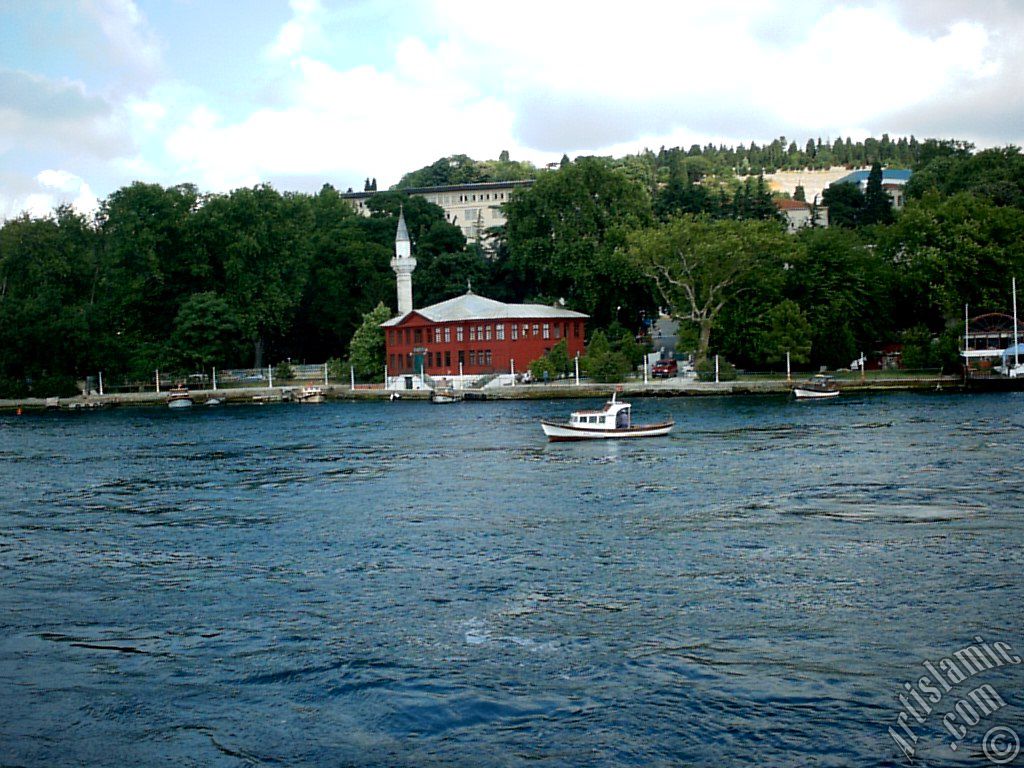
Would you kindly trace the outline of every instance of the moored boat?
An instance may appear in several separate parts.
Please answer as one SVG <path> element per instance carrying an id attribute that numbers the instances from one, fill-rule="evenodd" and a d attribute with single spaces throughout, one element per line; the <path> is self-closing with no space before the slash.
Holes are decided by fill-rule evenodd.
<path id="1" fill-rule="evenodd" d="M 177 386 L 168 391 L 167 401 L 168 407 L 175 409 L 188 408 L 194 404 L 187 386 Z"/>
<path id="2" fill-rule="evenodd" d="M 577 411 L 572 413 L 568 422 L 541 421 L 542 428 L 550 441 L 572 441 L 600 439 L 651 437 L 667 435 L 674 426 L 674 420 L 648 424 L 632 424 L 631 404 L 617 401 L 615 393 L 611 401 L 607 402 L 601 410 L 591 411 Z"/>
<path id="3" fill-rule="evenodd" d="M 807 381 L 798 385 L 793 388 L 793 394 L 798 399 L 820 399 L 837 397 L 840 393 L 839 385 L 832 376 L 823 374 L 817 374 Z"/>
<path id="4" fill-rule="evenodd" d="M 300 403 L 320 403 L 324 402 L 325 396 L 322 388 L 318 386 L 307 386 L 302 388 L 295 397 L 296 401 Z"/>
<path id="5" fill-rule="evenodd" d="M 463 393 L 450 387 L 440 387 L 431 391 L 431 402 L 437 404 L 447 404 L 459 402 L 463 400 Z"/>

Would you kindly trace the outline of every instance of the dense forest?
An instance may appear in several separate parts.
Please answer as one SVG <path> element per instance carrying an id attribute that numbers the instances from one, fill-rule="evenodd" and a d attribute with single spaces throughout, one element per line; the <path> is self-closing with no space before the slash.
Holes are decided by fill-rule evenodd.
<path id="1" fill-rule="evenodd" d="M 371 217 L 362 217 L 328 184 L 315 194 L 280 192 L 266 185 L 207 195 L 190 185 L 133 184 L 109 195 L 93 218 L 62 207 L 46 218 L 17 217 L 0 226 L 0 396 L 60 394 L 73 389 L 75 380 L 102 370 L 108 378 L 148 380 L 155 368 L 180 371 L 345 357 L 362 318 L 381 303 L 394 307 L 394 278 L 390 267 L 398 208 L 403 205 L 418 262 L 413 286 L 420 307 L 463 292 L 469 279 L 475 291 L 504 301 L 558 301 L 592 315 L 591 330 L 621 326 L 637 332 L 661 307 L 681 319 L 699 353 L 721 353 L 738 366 L 774 366 L 787 349 L 799 363 L 839 366 L 887 342 L 903 341 L 908 365 L 954 365 L 965 302 L 980 311 L 1008 310 L 1010 277 L 1024 272 L 1024 159 L 1015 146 L 977 151 L 966 142 L 884 138 L 880 140 L 791 143 L 781 138 L 763 147 L 666 149 L 620 158 L 581 157 L 541 171 L 503 156 L 491 162 L 456 155 L 406 175 L 396 188 L 370 197 Z M 787 235 L 761 174 L 774 169 L 876 163 L 869 190 L 830 188 L 825 204 L 837 207 L 832 227 Z M 537 181 L 506 204 L 507 226 L 494 233 L 496 248 L 483 251 L 446 222 L 441 208 L 401 191 L 405 187 L 533 177 Z M 913 168 L 904 211 L 879 206 L 878 163 Z"/>

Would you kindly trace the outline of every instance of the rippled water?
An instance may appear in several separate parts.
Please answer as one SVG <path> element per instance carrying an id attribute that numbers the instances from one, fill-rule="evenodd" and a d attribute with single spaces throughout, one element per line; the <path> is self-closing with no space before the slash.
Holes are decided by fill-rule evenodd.
<path id="1" fill-rule="evenodd" d="M 903 683 L 924 674 L 921 661 L 941 659 L 980 636 L 1023 652 L 1022 395 L 962 396 L 902 394 L 797 404 L 780 398 L 641 400 L 634 404 L 638 421 L 674 414 L 678 429 L 668 438 L 616 443 L 547 444 L 537 420 L 565 415 L 577 402 L 468 403 L 443 407 L 411 402 L 201 409 L 186 414 L 157 409 L 0 418 L 0 765 L 483 765 L 487 766 L 850 765 L 903 764 L 903 755 L 886 730 L 896 723 Z M 1024 667 L 1009 665 L 980 674 L 1009 704 L 973 729 L 955 753 L 937 714 L 914 728 L 924 765 L 985 765 L 978 742 L 990 725 L 1024 725 Z"/>

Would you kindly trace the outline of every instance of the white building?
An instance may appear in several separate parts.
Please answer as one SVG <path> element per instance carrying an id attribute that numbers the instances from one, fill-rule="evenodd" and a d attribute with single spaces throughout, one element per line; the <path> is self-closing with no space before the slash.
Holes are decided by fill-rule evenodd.
<path id="1" fill-rule="evenodd" d="M 411 188 L 400 190 L 411 196 L 421 197 L 439 206 L 444 210 L 447 221 L 460 227 L 467 240 L 485 245 L 488 238 L 487 231 L 493 227 L 503 226 L 506 220 L 500 206 L 509 201 L 513 191 L 533 185 L 533 180 L 522 180 L 433 187 Z M 342 198 L 348 200 L 360 215 L 371 215 L 366 203 L 377 191 L 343 193 Z"/>

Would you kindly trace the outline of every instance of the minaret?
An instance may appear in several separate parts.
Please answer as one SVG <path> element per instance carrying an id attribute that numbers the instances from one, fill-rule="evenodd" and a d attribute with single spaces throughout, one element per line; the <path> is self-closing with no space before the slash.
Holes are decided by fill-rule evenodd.
<path id="1" fill-rule="evenodd" d="M 411 256 L 411 244 L 406 224 L 404 218 L 404 212 L 401 208 L 395 242 L 395 256 L 391 261 L 391 266 L 396 274 L 398 309 L 399 316 L 403 316 L 413 310 L 412 287 L 412 274 L 417 264 L 416 260 Z"/>

